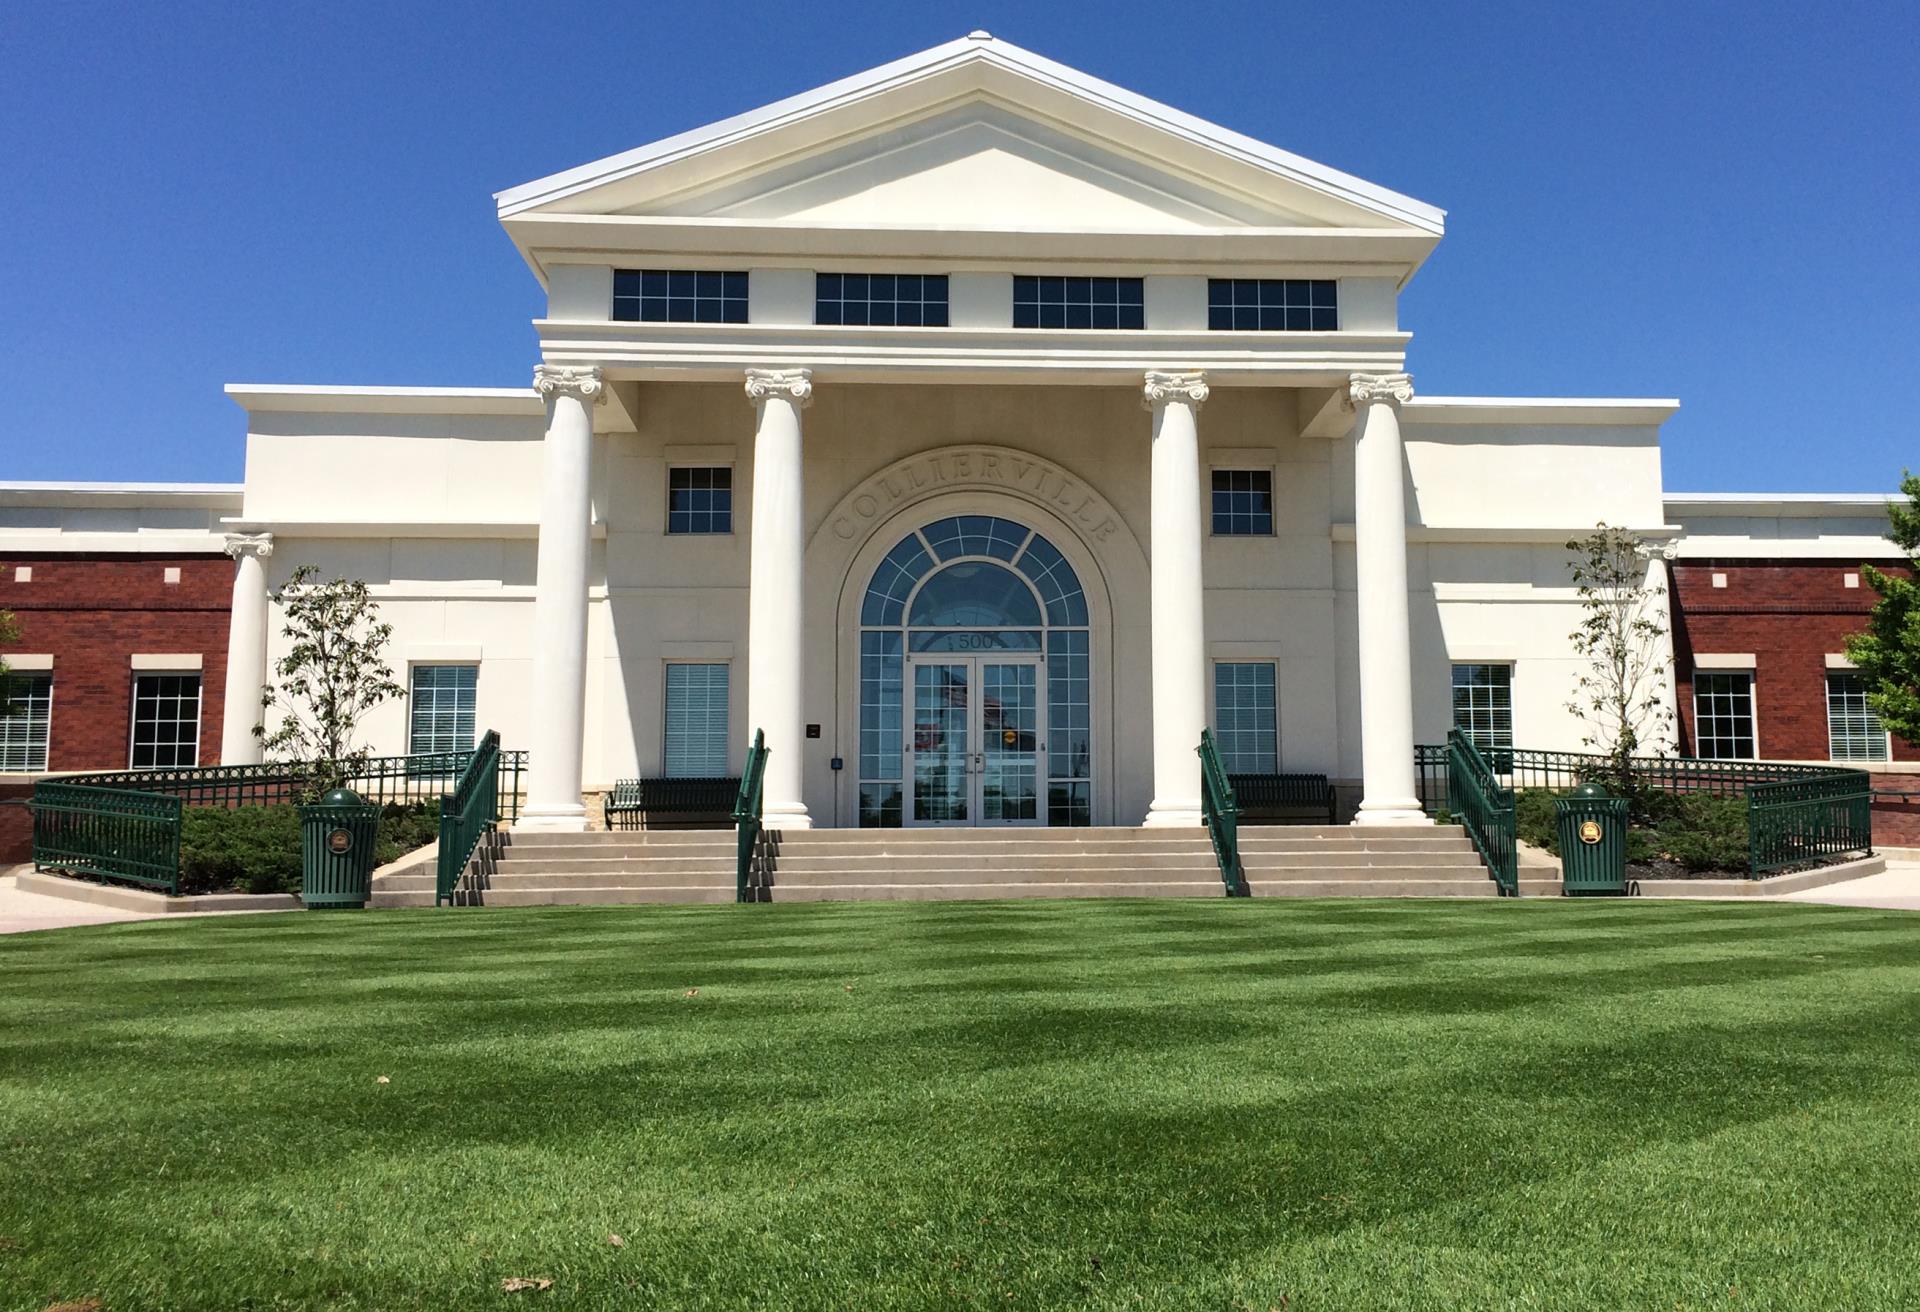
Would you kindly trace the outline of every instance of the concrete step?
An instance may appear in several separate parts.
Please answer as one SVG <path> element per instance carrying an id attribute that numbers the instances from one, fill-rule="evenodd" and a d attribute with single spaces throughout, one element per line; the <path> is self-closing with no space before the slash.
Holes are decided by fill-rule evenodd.
<path id="1" fill-rule="evenodd" d="M 392 908 L 433 907 L 436 901 L 434 888 L 430 880 L 425 890 L 394 890 L 380 885 L 374 889 L 369 902 L 369 907 L 383 909 Z"/>
<path id="2" fill-rule="evenodd" d="M 714 904 L 735 902 L 736 888 L 730 883 L 724 887 L 714 886 L 643 887 L 591 886 L 559 888 L 490 888 L 482 894 L 483 905 L 490 907 L 561 905 L 680 904 Z"/>
<path id="3" fill-rule="evenodd" d="M 1119 865 L 1096 868 L 1014 865 L 995 866 L 990 869 L 952 865 L 855 871 L 830 866 L 808 870 L 793 870 L 782 864 L 774 873 L 774 898 L 781 901 L 789 890 L 804 887 L 836 886 L 861 887 L 894 884 L 937 885 L 1085 883 L 1089 884 L 1118 883 L 1193 882 L 1223 887 L 1216 867 L 1209 865 L 1172 869 L 1150 865 Z"/>
<path id="4" fill-rule="evenodd" d="M 1279 880 L 1248 878 L 1252 896 L 1257 898 L 1280 897 L 1497 897 L 1498 890 L 1491 880 L 1483 875 L 1477 878 L 1377 878 L 1344 880 L 1304 878 Z"/>
<path id="5" fill-rule="evenodd" d="M 522 856 L 509 852 L 497 864 L 497 870 L 542 873 L 576 873 L 598 871 L 651 871 L 674 872 L 692 875 L 735 871 L 737 864 L 734 855 L 716 856 L 697 854 L 681 856 L 651 854 L 631 856 L 572 855 L 557 857 Z"/>
<path id="6" fill-rule="evenodd" d="M 1007 883 L 898 883 L 826 884 L 789 886 L 775 882 L 773 902 L 852 901 L 922 901 L 1060 898 L 1153 897 L 1224 898 L 1223 886 L 1216 880 L 1183 882 L 1169 880 L 1133 882 L 1101 881 Z"/>
<path id="7" fill-rule="evenodd" d="M 734 842 L 734 830 L 731 826 L 720 829 L 688 830 L 638 830 L 608 831 L 600 830 L 577 832 L 509 829 L 503 832 L 509 846 L 553 845 L 558 846 L 593 845 L 611 842 L 633 842 L 657 846 L 686 844 L 697 845 Z"/>
<path id="8" fill-rule="evenodd" d="M 950 852 L 859 853 L 813 855 L 810 848 L 803 853 L 787 849 L 779 853 L 773 866 L 781 874 L 806 870 L 843 870 L 851 875 L 870 874 L 882 876 L 891 871 L 937 869 L 989 872 L 1010 867 L 1022 867 L 1095 872 L 1117 866 L 1164 868 L 1168 869 L 1217 868 L 1210 850 L 1165 851 L 1149 850 L 1134 852 L 1121 849 L 1083 853 L 1041 849 L 1028 849 L 975 855 Z"/>
<path id="9" fill-rule="evenodd" d="M 732 893 L 737 887 L 737 873 L 731 866 L 723 872 L 694 873 L 682 870 L 597 870 L 577 872 L 558 872 L 549 870 L 519 871 L 502 865 L 488 879 L 484 895 L 489 901 L 497 891 L 604 887 L 609 888 L 723 888 Z"/>

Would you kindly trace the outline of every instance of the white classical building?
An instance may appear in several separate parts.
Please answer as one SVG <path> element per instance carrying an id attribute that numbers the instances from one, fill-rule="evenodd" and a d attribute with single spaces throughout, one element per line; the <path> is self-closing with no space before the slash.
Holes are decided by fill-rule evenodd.
<path id="1" fill-rule="evenodd" d="M 250 752 L 260 673 L 278 650 L 265 594 L 301 563 L 372 584 L 415 692 L 371 726 L 382 751 L 455 744 L 477 724 L 532 752 L 525 826 L 582 827 L 585 796 L 624 776 L 736 773 L 754 731 L 766 733 L 768 821 L 780 826 L 1198 823 L 1200 731 L 1216 724 L 1230 769 L 1328 774 L 1367 820 L 1419 822 L 1411 750 L 1465 716 L 1505 717 L 1529 746 L 1577 746 L 1568 633 L 1577 617 L 1562 543 L 1601 521 L 1664 536 L 1659 434 L 1676 401 L 1435 397 L 1415 393 L 1396 300 L 1443 236 L 1442 211 L 976 33 L 818 90 L 499 193 L 499 218 L 548 297 L 527 388 L 232 386 L 249 419 L 242 508 L 227 519 L 237 570 L 223 743 L 229 761 Z"/>

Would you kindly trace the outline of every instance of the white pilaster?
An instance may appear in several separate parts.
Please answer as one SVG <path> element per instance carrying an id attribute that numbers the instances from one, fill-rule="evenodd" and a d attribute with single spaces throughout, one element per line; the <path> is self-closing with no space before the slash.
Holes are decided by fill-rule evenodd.
<path id="1" fill-rule="evenodd" d="M 1152 413 L 1150 531 L 1154 796 L 1144 823 L 1148 826 L 1196 826 L 1202 823 L 1200 768 L 1197 750 L 1205 723 L 1205 653 L 1202 566 L 1202 508 L 1197 413 L 1210 393 L 1203 373 L 1146 373 L 1143 403 Z"/>
<path id="2" fill-rule="evenodd" d="M 800 413 L 813 398 L 810 370 L 746 370 L 745 391 L 757 410 L 752 481 L 747 699 L 749 731 L 764 730 L 769 751 L 764 780 L 764 822 L 774 829 L 807 829 L 812 825 L 802 797 L 804 725 L 802 678 L 804 555 L 802 434 Z"/>
<path id="3" fill-rule="evenodd" d="M 547 401 L 549 420 L 543 448 L 541 516 L 538 544 L 532 668 L 533 696 L 526 804 L 517 823 L 519 828 L 577 831 L 587 828 L 582 786 L 591 497 L 592 408 L 606 398 L 599 368 L 565 368 L 542 364 L 535 369 L 533 385 Z"/>
<path id="4" fill-rule="evenodd" d="M 1399 373 L 1380 375 L 1355 374 L 1350 379 L 1348 399 L 1355 411 L 1355 502 L 1359 676 L 1361 711 L 1363 796 L 1355 824 L 1430 824 L 1419 803 L 1415 781 L 1404 462 L 1398 407 L 1413 396 L 1411 377 Z"/>
<path id="5" fill-rule="evenodd" d="M 253 535 L 230 535 L 225 539 L 224 552 L 237 561 L 232 596 L 222 718 L 221 759 L 222 764 L 256 764 L 262 760 L 262 743 L 255 730 L 263 718 L 262 698 L 267 677 L 268 597 L 263 561 L 274 549 L 271 534 Z"/>

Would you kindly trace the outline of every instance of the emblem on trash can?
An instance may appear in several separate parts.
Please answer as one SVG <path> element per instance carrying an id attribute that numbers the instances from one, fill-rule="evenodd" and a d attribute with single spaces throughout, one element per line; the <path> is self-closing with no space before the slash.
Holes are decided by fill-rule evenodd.
<path id="1" fill-rule="evenodd" d="M 1600 824 L 1595 820 L 1589 819 L 1581 822 L 1579 830 L 1579 838 L 1582 843 L 1592 845 L 1600 843 L 1602 839 L 1602 830 Z"/>
<path id="2" fill-rule="evenodd" d="M 345 828 L 334 828 L 327 833 L 326 844 L 329 852 L 336 855 L 343 855 L 349 853 L 353 846 L 353 838 L 351 832 Z"/>

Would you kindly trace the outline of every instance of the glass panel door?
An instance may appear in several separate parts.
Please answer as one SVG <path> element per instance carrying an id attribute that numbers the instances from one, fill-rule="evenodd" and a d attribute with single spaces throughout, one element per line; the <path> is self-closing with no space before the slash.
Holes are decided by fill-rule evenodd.
<path id="1" fill-rule="evenodd" d="M 980 749 L 978 813 L 981 824 L 1041 824 L 1039 781 L 1043 776 L 1039 722 L 1039 667 L 1036 661 L 1011 662 L 990 658 L 979 659 L 980 719 L 978 734 Z"/>
<path id="2" fill-rule="evenodd" d="M 913 825 L 963 825 L 971 822 L 971 774 L 969 770 L 970 696 L 972 663 L 963 661 L 912 664 L 910 738 L 907 746 L 912 796 L 906 823 Z"/>

